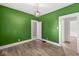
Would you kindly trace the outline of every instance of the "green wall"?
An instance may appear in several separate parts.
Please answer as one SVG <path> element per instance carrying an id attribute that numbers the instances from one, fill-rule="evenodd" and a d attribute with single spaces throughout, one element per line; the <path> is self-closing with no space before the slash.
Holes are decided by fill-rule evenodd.
<path id="1" fill-rule="evenodd" d="M 11 43 L 18 42 L 19 38 L 22 42 L 22 40 L 26 40 L 31 38 L 31 19 L 35 19 L 36 17 L 30 14 L 15 10 L 7 7 L 3 6 L 0 5 L 0 46 L 3 45 L 10 44 Z"/>
<path id="2" fill-rule="evenodd" d="M 76 4 L 73 4 L 69 6 L 63 8 L 55 11 L 47 14 L 45 15 L 43 15 L 39 17 L 39 20 L 42 21 L 43 25 L 42 28 L 43 32 L 42 30 L 43 34 L 43 38 L 51 41 L 56 42 L 58 43 L 59 41 L 59 34 L 58 36 L 59 33 L 58 28 L 57 30 L 59 20 L 58 17 L 61 16 L 68 14 L 75 13 L 75 12 L 79 12 L 79 3 L 74 3 Z M 53 7 L 52 6 L 52 8 L 53 8 Z"/>
<path id="3" fill-rule="evenodd" d="M 69 6 L 63 8 L 47 14 L 45 15 L 39 16 L 41 17 L 36 17 L 30 14 L 15 10 L 16 9 L 13 9 L 3 6 L 0 5 L 0 46 L 3 45 L 10 44 L 11 43 L 18 42 L 18 40 L 19 38 L 22 42 L 22 40 L 26 40 L 31 38 L 31 20 L 33 19 L 37 19 L 38 21 L 42 21 L 43 26 L 42 27 L 43 38 L 51 41 L 56 42 L 58 43 L 59 41 L 59 34 L 58 36 L 59 33 L 57 28 L 58 26 L 58 21 L 59 23 L 58 18 L 60 16 L 62 16 L 67 14 L 76 13 L 74 12 L 79 12 L 79 4 L 77 3 L 75 4 L 73 4 Z"/>

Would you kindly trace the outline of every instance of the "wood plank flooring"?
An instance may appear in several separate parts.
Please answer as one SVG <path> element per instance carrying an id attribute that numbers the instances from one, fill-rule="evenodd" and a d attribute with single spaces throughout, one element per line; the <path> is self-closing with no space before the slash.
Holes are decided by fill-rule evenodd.
<path id="1" fill-rule="evenodd" d="M 31 41 L 27 43 L 22 44 L 12 47 L 11 47 L 4 49 L 0 50 L 0 56 L 65 56 L 66 55 L 63 49 L 63 48 L 50 44 L 46 42 L 44 42 L 40 40 L 34 40 L 32 41 Z"/>
<path id="2" fill-rule="evenodd" d="M 75 51 L 76 48 L 75 47 L 73 48 L 70 47 L 69 44 L 65 43 L 63 45 L 63 49 L 66 56 L 79 56 L 79 54 L 78 54 L 76 49 Z"/>

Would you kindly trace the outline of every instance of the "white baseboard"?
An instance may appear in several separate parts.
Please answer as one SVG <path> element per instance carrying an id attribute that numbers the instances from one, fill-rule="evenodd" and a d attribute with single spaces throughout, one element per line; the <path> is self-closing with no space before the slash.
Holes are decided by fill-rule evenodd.
<path id="1" fill-rule="evenodd" d="M 1 46 L 0 45 L 0 49 L 8 48 L 14 46 L 25 43 L 32 41 L 33 40 L 29 39 L 24 41 L 13 43 L 7 45 Z"/>
<path id="2" fill-rule="evenodd" d="M 8 48 L 14 46 L 25 43 L 35 40 L 37 40 L 37 39 L 29 39 L 24 41 L 23 41 L 10 44 L 2 46 L 0 46 L 0 49 L 3 49 Z M 42 40 L 54 45 L 61 46 L 60 44 L 53 42 L 50 41 L 45 39 L 38 39 L 40 40 Z"/>
<path id="3" fill-rule="evenodd" d="M 42 40 L 54 45 L 58 46 L 62 46 L 58 43 L 52 42 L 48 40 L 44 39 L 42 39 Z"/>

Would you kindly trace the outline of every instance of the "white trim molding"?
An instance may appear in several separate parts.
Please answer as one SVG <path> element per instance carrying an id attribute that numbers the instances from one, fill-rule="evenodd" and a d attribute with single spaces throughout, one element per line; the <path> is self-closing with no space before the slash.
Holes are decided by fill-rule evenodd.
<path id="1" fill-rule="evenodd" d="M 29 39 L 24 41 L 13 43 L 7 45 L 1 46 L 0 45 L 0 49 L 3 49 L 15 46 L 21 44 L 26 43 L 31 41 L 33 40 Z M 34 38 L 34 40 L 35 40 L 35 39 Z"/>
<path id="2" fill-rule="evenodd" d="M 47 41 L 45 42 L 58 46 L 62 46 L 58 43 L 49 41 L 50 40 L 42 39 L 43 41 Z"/>
<path id="3" fill-rule="evenodd" d="M 31 39 L 42 39 L 42 22 L 35 20 L 31 20 Z M 35 32 L 36 29 L 36 34 Z M 36 23 L 36 24 L 35 25 L 35 23 Z M 35 35 L 34 36 L 34 34 L 35 34 Z"/>
<path id="4" fill-rule="evenodd" d="M 7 45 L 1 46 L 0 45 L 0 49 L 3 49 L 15 46 L 21 44 L 29 42 L 35 40 L 36 40 L 38 39 L 29 39 L 24 41 L 13 43 Z M 39 40 L 46 41 L 46 42 L 57 46 L 62 46 L 60 44 L 53 42 L 50 41 L 45 39 L 39 39 Z"/>

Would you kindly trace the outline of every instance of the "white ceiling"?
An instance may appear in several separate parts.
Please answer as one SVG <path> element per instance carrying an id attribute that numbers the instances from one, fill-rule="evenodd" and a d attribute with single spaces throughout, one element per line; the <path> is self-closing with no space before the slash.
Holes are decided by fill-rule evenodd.
<path id="1" fill-rule="evenodd" d="M 17 10 L 18 10 L 29 13 L 33 15 L 34 15 L 37 9 L 37 4 L 35 3 L 0 3 L 0 5 L 3 5 L 8 7 L 13 8 Z M 39 3 L 39 8 L 38 8 L 40 12 L 40 15 L 43 15 L 54 11 L 67 6 L 73 4 L 71 3 Z"/>

